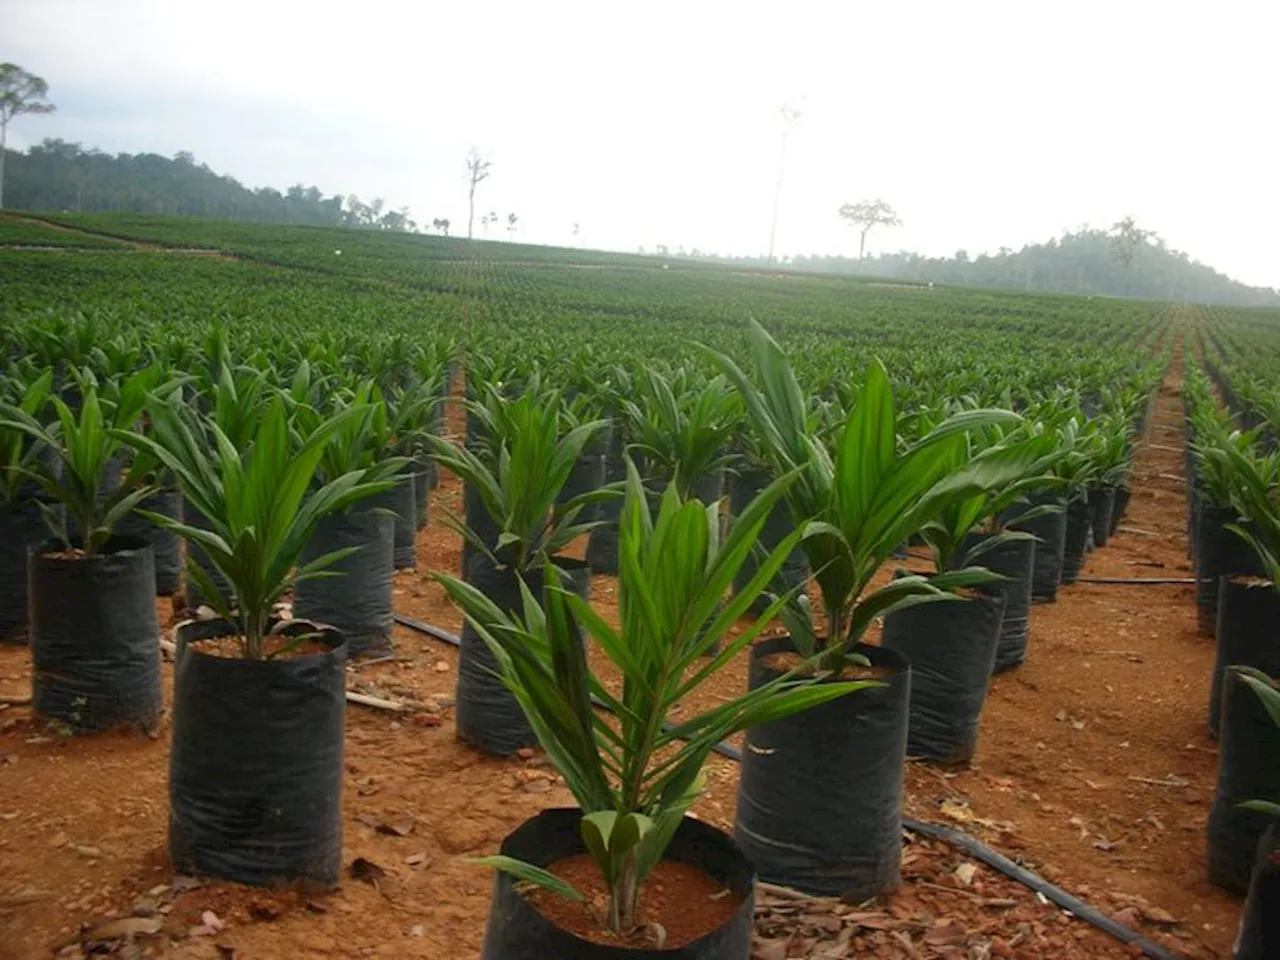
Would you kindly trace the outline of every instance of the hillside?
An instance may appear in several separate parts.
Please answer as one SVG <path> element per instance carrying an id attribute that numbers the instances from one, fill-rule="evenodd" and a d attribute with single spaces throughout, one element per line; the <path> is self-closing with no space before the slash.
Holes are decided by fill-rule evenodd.
<path id="1" fill-rule="evenodd" d="M 324 195 L 317 187 L 295 184 L 283 192 L 270 187 L 250 189 L 232 177 L 218 174 L 186 152 L 170 159 L 156 154 L 109 154 L 64 140 L 48 139 L 26 152 L 6 151 L 5 203 L 10 210 L 59 214 L 104 214 L 196 218 L 219 221 L 361 228 L 401 234 L 419 229 L 407 208 L 389 209 L 380 197 L 365 203 L 354 195 Z M 945 284 L 1241 306 L 1280 306 L 1280 291 L 1247 286 L 1165 245 L 1159 238 L 1147 237 L 1120 256 L 1112 233 L 1087 228 L 1020 249 L 973 257 L 962 251 L 949 258 L 930 258 L 909 252 L 878 255 L 861 264 L 851 258 L 816 254 L 796 256 L 783 265 L 786 269 Z M 756 269 L 771 267 L 766 258 L 726 258 L 694 252 L 680 259 L 724 262 Z M 538 258 L 535 247 L 521 246 L 522 256 Z"/>

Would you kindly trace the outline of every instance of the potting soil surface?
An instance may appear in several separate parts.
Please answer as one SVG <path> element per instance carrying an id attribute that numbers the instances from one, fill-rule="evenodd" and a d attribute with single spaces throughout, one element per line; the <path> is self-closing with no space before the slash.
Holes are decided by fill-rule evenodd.
<path id="1" fill-rule="evenodd" d="M 350 666 L 348 688 L 410 705 L 397 713 L 350 705 L 347 722 L 344 859 L 349 873 L 337 892 L 270 891 L 171 875 L 166 856 L 168 733 L 69 736 L 18 705 L 0 706 L 0 960 L 89 955 L 276 960 L 318 957 L 473 958 L 481 948 L 492 876 L 460 858 L 494 852 L 503 836 L 542 807 L 572 805 L 572 798 L 538 750 L 504 760 L 486 758 L 455 741 L 451 710 L 457 658 L 453 648 L 397 626 L 394 659 Z M 993 679 L 976 760 L 966 771 L 909 763 L 907 815 L 963 829 L 1137 931 L 1188 957 L 1229 957 L 1241 904 L 1205 880 L 1205 823 L 1214 786 L 1216 752 L 1204 719 L 1214 643 L 1197 634 L 1192 587 L 1082 584 L 1062 589 L 1057 603 L 1033 607 L 1027 664 Z M 1136 953 L 945 843 L 907 834 L 900 892 L 869 904 L 847 905 L 762 889 L 757 910 L 757 957 L 1110 958 Z M 1176 361 L 1147 437 L 1135 467 L 1133 502 L 1117 537 L 1087 559 L 1084 577 L 1188 577 L 1179 384 Z M 458 570 L 459 541 L 438 522 L 442 507 L 460 508 L 459 484 L 446 476 L 432 499 L 432 522 L 417 538 L 418 571 L 396 574 L 397 611 L 456 632 L 461 620 L 429 573 Z M 726 828 L 732 825 L 737 772 L 733 762 L 714 756 L 696 815 Z M 682 704 L 681 714 L 717 704 L 745 689 L 746 657 L 739 658 Z M 24 647 L 0 648 L 0 695 L 19 698 L 30 692 L 30 659 Z M 614 580 L 597 576 L 591 598 L 607 616 L 616 614 Z M 163 600 L 161 623 L 176 622 L 169 600 Z M 610 681 L 617 676 L 593 650 L 596 665 Z"/>

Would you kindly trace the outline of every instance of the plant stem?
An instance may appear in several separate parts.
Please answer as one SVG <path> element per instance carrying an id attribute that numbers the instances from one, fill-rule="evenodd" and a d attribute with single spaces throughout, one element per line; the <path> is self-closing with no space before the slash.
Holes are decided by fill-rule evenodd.
<path id="1" fill-rule="evenodd" d="M 634 855 L 628 855 L 620 875 L 611 890 L 608 922 L 611 932 L 626 934 L 634 929 L 639 889 L 636 880 L 635 862 Z"/>

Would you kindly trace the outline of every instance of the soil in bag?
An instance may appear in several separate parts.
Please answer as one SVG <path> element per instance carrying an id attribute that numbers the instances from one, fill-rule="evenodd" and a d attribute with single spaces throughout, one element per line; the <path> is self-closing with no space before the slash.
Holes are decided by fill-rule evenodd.
<path id="1" fill-rule="evenodd" d="M 593 573 L 616 575 L 618 571 L 618 524 L 623 502 L 621 498 L 612 498 L 601 502 L 596 519 L 602 521 L 601 525 L 593 529 L 589 535 L 587 551 L 587 563 Z M 604 459 L 604 482 L 608 484 L 626 479 L 622 432 L 616 427 L 610 433 Z"/>
<path id="2" fill-rule="evenodd" d="M 495 871 L 494 888 L 481 960 L 726 960 L 750 960 L 754 899 L 754 874 L 750 863 L 730 837 L 707 823 L 687 817 L 678 826 L 660 864 L 639 897 L 639 920 L 662 925 L 668 941 L 661 951 L 634 937 L 611 940 L 582 906 L 538 891 L 523 892 L 509 874 Z M 500 853 L 561 873 L 586 874 L 591 868 L 582 862 L 586 852 L 580 833 L 581 810 L 553 809 L 543 811 L 505 838 Z M 667 883 L 675 893 L 684 888 L 701 906 L 685 902 L 671 903 Z"/>

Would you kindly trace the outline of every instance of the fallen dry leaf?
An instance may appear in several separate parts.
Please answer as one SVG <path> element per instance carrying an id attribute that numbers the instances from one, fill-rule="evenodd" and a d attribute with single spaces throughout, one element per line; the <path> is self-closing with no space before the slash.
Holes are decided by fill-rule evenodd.
<path id="1" fill-rule="evenodd" d="M 751 960 L 786 960 L 791 937 L 784 939 L 764 940 L 756 939 L 751 956 Z"/>
<path id="2" fill-rule="evenodd" d="M 380 822 L 375 829 L 379 833 L 401 837 L 405 837 L 412 833 L 415 827 L 414 821 L 410 820 L 404 820 L 393 822 Z"/>
<path id="3" fill-rule="evenodd" d="M 975 876 L 977 871 L 977 865 L 971 862 L 966 862 L 959 865 L 954 872 L 954 876 L 966 887 L 972 885 Z"/>
<path id="4" fill-rule="evenodd" d="M 159 934 L 163 926 L 163 919 L 154 917 L 124 917 L 107 921 L 93 927 L 81 936 L 81 942 L 106 941 Z"/>
<path id="5" fill-rule="evenodd" d="M 375 863 L 360 856 L 352 862 L 349 868 L 349 874 L 352 879 L 363 881 L 375 885 L 386 877 L 386 871 Z"/>

